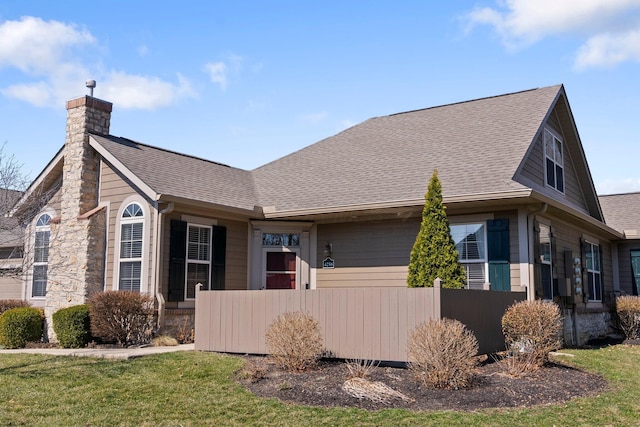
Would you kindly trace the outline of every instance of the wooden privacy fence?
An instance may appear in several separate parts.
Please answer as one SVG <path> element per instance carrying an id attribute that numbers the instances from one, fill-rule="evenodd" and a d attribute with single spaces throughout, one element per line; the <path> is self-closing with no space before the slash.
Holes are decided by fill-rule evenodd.
<path id="1" fill-rule="evenodd" d="M 198 291 L 196 295 L 195 326 L 195 350 L 236 353 L 267 354 L 265 335 L 267 329 L 277 316 L 285 312 L 302 311 L 314 317 L 320 324 L 326 350 L 334 357 L 407 362 L 407 340 L 412 330 L 422 322 L 443 317 L 458 319 L 474 332 L 479 343 L 481 354 L 490 353 L 504 349 L 504 341 L 501 331 L 500 321 L 505 309 L 516 301 L 525 299 L 525 293 L 472 290 L 454 290 L 437 288 L 344 288 L 309 290 L 211 291 Z"/>

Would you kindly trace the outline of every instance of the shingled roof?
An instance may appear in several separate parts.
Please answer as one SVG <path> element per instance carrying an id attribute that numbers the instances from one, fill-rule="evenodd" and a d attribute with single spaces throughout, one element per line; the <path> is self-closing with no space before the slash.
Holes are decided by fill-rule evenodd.
<path id="1" fill-rule="evenodd" d="M 600 203 L 604 216 L 606 224 L 620 232 L 624 232 L 627 237 L 635 237 L 640 238 L 640 192 L 611 195 L 605 195 L 599 196 Z"/>
<path id="2" fill-rule="evenodd" d="M 253 211 L 256 201 L 251 173 L 247 171 L 191 156 L 147 145 L 119 137 L 92 135 L 91 138 L 111 155 L 115 160 L 134 175 L 159 196 L 172 197 L 214 204 Z"/>
<path id="3" fill-rule="evenodd" d="M 400 204 L 421 203 L 433 170 L 437 168 L 445 197 L 484 195 L 528 189 L 512 179 L 539 129 L 562 89 L 561 85 L 548 87 L 369 119 L 338 134 L 261 167 L 253 171 L 259 203 L 277 213 L 323 209 L 327 210 L 392 202 Z"/>

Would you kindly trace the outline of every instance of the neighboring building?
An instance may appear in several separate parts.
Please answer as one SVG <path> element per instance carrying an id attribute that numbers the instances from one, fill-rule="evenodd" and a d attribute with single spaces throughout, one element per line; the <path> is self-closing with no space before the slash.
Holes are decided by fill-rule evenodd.
<path id="1" fill-rule="evenodd" d="M 10 210 L 21 196 L 21 192 L 12 190 L 0 189 L 0 299 L 22 299 L 23 295 L 22 293 L 23 241 L 24 231 L 16 219 L 7 216 Z"/>
<path id="2" fill-rule="evenodd" d="M 607 333 L 610 307 L 619 288 L 615 252 L 625 235 L 605 223 L 563 85 L 554 86 L 370 119 L 338 134 L 254 170 L 247 171 L 109 135 L 111 104 L 88 95 L 68 102 L 67 138 L 64 146 L 33 183 L 15 210 L 19 212 L 36 195 L 49 194 L 47 206 L 34 216 L 27 230 L 31 266 L 24 279 L 23 298 L 45 308 L 47 319 L 60 307 L 82 303 L 94 292 L 113 289 L 152 293 L 157 302 L 160 320 L 166 327 L 193 312 L 196 283 L 202 283 L 205 289 L 313 289 L 337 287 L 405 286 L 410 250 L 417 234 L 427 185 L 434 169 L 438 170 L 451 227 L 471 288 L 528 292 L 529 298 L 553 299 L 559 303 L 565 317 L 565 340 L 573 344 Z"/>

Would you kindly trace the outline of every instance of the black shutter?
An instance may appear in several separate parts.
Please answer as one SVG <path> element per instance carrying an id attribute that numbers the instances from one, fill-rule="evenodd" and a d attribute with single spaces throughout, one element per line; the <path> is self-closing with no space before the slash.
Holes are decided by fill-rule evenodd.
<path id="1" fill-rule="evenodd" d="M 176 220 L 171 220 L 170 243 L 169 287 L 168 301 L 184 301 L 185 285 L 186 251 L 187 227 L 187 222 Z"/>
<path id="2" fill-rule="evenodd" d="M 535 298 L 539 299 L 543 298 L 542 281 L 541 262 L 540 239 L 540 225 L 538 221 L 534 219 L 533 224 L 534 256 L 533 262 L 534 266 L 534 290 Z"/>
<path id="3" fill-rule="evenodd" d="M 489 273 L 489 280 L 492 290 L 511 291 L 510 278 L 510 259 L 509 224 L 509 219 L 495 219 L 487 221 L 487 238 Z"/>
<path id="4" fill-rule="evenodd" d="M 213 245 L 212 268 L 212 275 L 211 290 L 225 290 L 225 274 L 226 252 L 226 227 L 222 226 L 213 226 Z"/>

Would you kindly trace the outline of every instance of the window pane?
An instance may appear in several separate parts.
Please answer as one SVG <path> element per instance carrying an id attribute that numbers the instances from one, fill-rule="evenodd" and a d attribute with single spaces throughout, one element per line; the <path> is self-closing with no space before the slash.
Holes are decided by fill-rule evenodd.
<path id="1" fill-rule="evenodd" d="M 120 258 L 142 258 L 142 245 L 143 223 L 131 223 L 129 224 L 122 224 L 121 231 L 122 229 L 121 237 Z"/>
<path id="2" fill-rule="evenodd" d="M 133 261 L 131 262 L 120 262 L 119 289 L 125 291 L 140 292 L 141 276 L 141 261 Z"/>
<path id="3" fill-rule="evenodd" d="M 555 151 L 555 155 L 554 159 L 557 164 L 562 165 L 563 165 L 563 161 L 562 146 L 561 142 L 557 139 L 553 138 L 555 143 L 554 145 Z"/>
<path id="4" fill-rule="evenodd" d="M 36 224 L 36 227 L 47 226 L 49 225 L 51 219 L 50 215 L 46 214 L 42 215 L 42 217 L 41 215 Z"/>
<path id="5" fill-rule="evenodd" d="M 272 233 L 263 233 L 263 246 L 300 246 L 300 234 Z"/>
<path id="6" fill-rule="evenodd" d="M 210 261 L 211 235 L 211 229 L 206 227 L 189 226 L 187 251 L 188 255 L 188 259 L 193 260 L 206 261 Z"/>
<path id="7" fill-rule="evenodd" d="M 461 260 L 485 260 L 485 241 L 484 224 L 466 224 L 462 225 L 451 225 L 451 234 L 459 254 Z"/>
<path id="8" fill-rule="evenodd" d="M 563 168 L 561 166 L 557 165 L 556 166 L 556 181 L 557 179 L 556 186 L 557 190 L 564 192 L 563 172 Z"/>
<path id="9" fill-rule="evenodd" d="M 47 265 L 38 265 L 33 267 L 32 293 L 32 297 L 42 297 L 46 296 L 46 287 L 47 283 L 48 269 Z"/>
<path id="10" fill-rule="evenodd" d="M 40 231 L 36 233 L 35 237 L 34 254 L 34 262 L 39 263 L 44 263 L 48 262 L 49 243 L 50 231 Z"/>
<path id="11" fill-rule="evenodd" d="M 545 131 L 544 135 L 545 135 L 544 139 L 545 153 L 546 157 L 552 160 L 554 159 L 554 138 L 552 134 L 548 131 Z"/>
<path id="12" fill-rule="evenodd" d="M 466 273 L 467 283 L 467 287 L 471 289 L 483 289 L 484 283 L 486 282 L 485 269 L 485 263 L 462 263 Z"/>
<path id="13" fill-rule="evenodd" d="M 553 295 L 552 288 L 552 281 L 551 264 L 541 264 L 541 282 L 543 293 L 543 299 L 552 299 Z"/>
<path id="14" fill-rule="evenodd" d="M 141 217 L 143 216 L 143 212 L 141 206 L 135 203 L 131 203 L 133 204 L 128 205 L 123 212 L 122 217 L 124 218 Z"/>
<path id="15" fill-rule="evenodd" d="M 209 264 L 199 264 L 189 263 L 187 269 L 187 281 L 186 298 L 195 298 L 195 290 L 197 284 L 202 284 L 204 290 L 209 290 Z"/>
<path id="16" fill-rule="evenodd" d="M 553 161 L 547 158 L 546 161 L 546 176 L 547 184 L 554 187 L 556 186 L 555 179 L 555 166 Z"/>
<path id="17" fill-rule="evenodd" d="M 547 263 L 551 263 L 552 259 L 551 237 L 550 228 L 549 226 L 541 224 L 540 227 L 539 237 L 540 243 L 540 251 L 541 261 Z"/>

